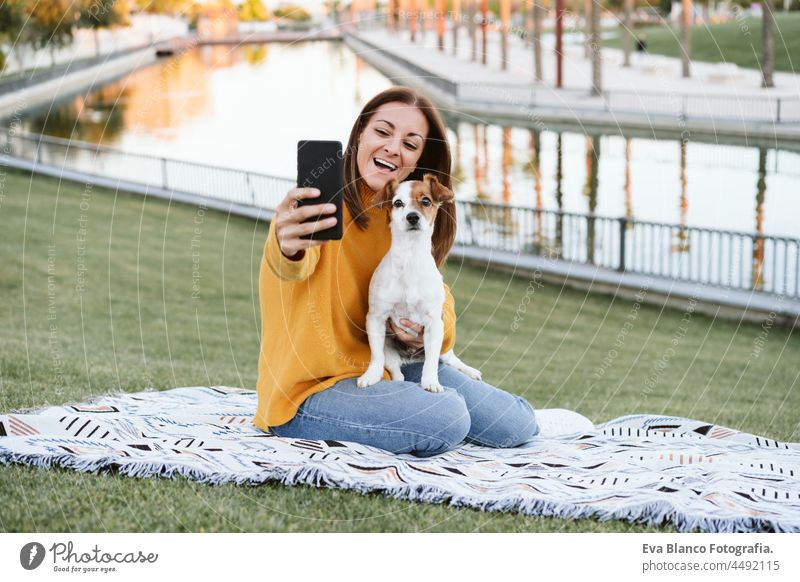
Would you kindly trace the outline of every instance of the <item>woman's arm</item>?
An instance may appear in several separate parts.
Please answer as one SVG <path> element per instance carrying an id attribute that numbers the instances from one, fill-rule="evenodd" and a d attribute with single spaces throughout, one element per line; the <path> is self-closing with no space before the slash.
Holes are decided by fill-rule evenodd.
<path id="1" fill-rule="evenodd" d="M 320 245 L 301 250 L 291 258 L 284 255 L 280 248 L 276 231 L 276 223 L 273 219 L 270 224 L 264 251 L 264 258 L 273 273 L 283 281 L 301 281 L 307 278 L 314 272 L 320 256 Z"/>
<path id="2" fill-rule="evenodd" d="M 453 349 L 455 344 L 456 330 L 456 317 L 454 305 L 454 299 L 448 285 L 444 283 L 445 297 L 445 301 L 443 307 L 442 315 L 444 326 L 444 335 L 441 349 L 441 353 L 445 353 Z M 415 331 L 418 335 L 414 336 L 395 324 L 392 320 L 389 320 L 389 327 L 399 340 L 411 348 L 418 349 L 424 347 L 424 326 L 404 318 L 400 320 L 401 324 Z"/>
<path id="3" fill-rule="evenodd" d="M 445 302 L 443 306 L 444 336 L 442 346 L 441 353 L 446 353 L 454 348 L 456 335 L 456 315 L 454 306 L 455 302 L 448 285 L 444 283 L 445 295 Z"/>

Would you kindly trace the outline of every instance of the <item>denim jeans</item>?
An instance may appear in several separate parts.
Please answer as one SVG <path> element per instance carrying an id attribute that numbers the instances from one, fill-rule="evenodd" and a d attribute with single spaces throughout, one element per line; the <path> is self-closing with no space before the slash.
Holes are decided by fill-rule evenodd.
<path id="1" fill-rule="evenodd" d="M 443 392 L 431 393 L 419 386 L 423 362 L 415 362 L 401 367 L 405 381 L 383 380 L 368 388 L 357 388 L 356 377 L 341 380 L 329 388 L 308 397 L 300 406 L 294 418 L 282 425 L 270 428 L 278 437 L 349 441 L 373 446 L 395 453 L 410 453 L 419 457 L 428 457 L 451 450 L 463 441 L 491 447 L 516 447 L 538 434 L 539 429 L 533 407 L 527 400 L 480 381 L 474 380 L 445 364 L 439 363 L 439 380 L 444 388 Z"/>

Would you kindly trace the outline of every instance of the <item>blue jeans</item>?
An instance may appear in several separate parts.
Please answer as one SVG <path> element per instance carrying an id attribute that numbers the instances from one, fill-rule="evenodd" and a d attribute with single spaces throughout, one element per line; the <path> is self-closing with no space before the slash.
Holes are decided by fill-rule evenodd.
<path id="1" fill-rule="evenodd" d="M 329 388 L 310 396 L 302 403 L 293 420 L 270 429 L 278 437 L 350 441 L 373 446 L 395 453 L 410 453 L 419 457 L 428 457 L 451 450 L 463 441 L 490 447 L 516 447 L 540 432 L 534 410 L 529 401 L 477 380 L 473 380 L 450 366 L 439 363 L 439 380 L 445 391 L 431 394 L 419 385 L 423 362 L 414 362 L 401 368 L 406 381 L 383 380 L 364 390 L 356 386 L 356 377 L 341 380 Z"/>

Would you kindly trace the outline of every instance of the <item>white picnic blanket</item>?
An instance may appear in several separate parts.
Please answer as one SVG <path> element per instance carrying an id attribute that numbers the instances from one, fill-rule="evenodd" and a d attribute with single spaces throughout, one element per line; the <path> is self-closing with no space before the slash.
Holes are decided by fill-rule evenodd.
<path id="1" fill-rule="evenodd" d="M 257 398 L 254 390 L 218 387 L 190 387 L 103 396 L 90 403 L 50 407 L 41 410 L 0 415 L 0 463 L 20 463 L 40 467 L 58 466 L 84 471 L 114 470 L 135 477 L 184 477 L 208 484 L 234 483 L 256 485 L 272 479 L 288 485 L 297 483 L 383 493 L 389 497 L 497 511 L 516 511 L 524 514 L 570 518 L 618 519 L 647 524 L 673 523 L 678 530 L 716 532 L 763 531 L 800 532 L 800 444 L 780 442 L 691 419 L 648 415 L 625 416 L 567 436 L 534 438 L 516 449 L 493 449 L 466 443 L 445 454 L 422 458 L 349 442 L 280 438 L 251 424 Z"/>

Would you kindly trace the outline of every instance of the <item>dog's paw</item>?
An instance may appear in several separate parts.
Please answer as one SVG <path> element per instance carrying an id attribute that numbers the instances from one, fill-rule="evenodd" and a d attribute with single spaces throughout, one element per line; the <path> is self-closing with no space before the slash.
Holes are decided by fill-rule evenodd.
<path id="1" fill-rule="evenodd" d="M 373 385 L 377 383 L 381 380 L 382 376 L 382 370 L 374 370 L 369 368 L 362 376 L 358 378 L 357 383 L 358 388 L 366 388 Z"/>
<path id="2" fill-rule="evenodd" d="M 395 372 L 391 372 L 392 380 L 395 381 L 403 381 L 405 380 L 404 376 L 402 372 L 398 370 L 398 371 Z"/>
<path id="3" fill-rule="evenodd" d="M 439 382 L 437 378 L 425 378 L 423 377 L 421 381 L 421 386 L 427 391 L 434 393 L 439 393 L 444 391 L 443 386 Z"/>
<path id="4" fill-rule="evenodd" d="M 482 375 L 481 371 L 471 367 L 465 365 L 465 369 L 461 371 L 466 375 L 472 379 L 477 380 L 482 380 Z"/>

